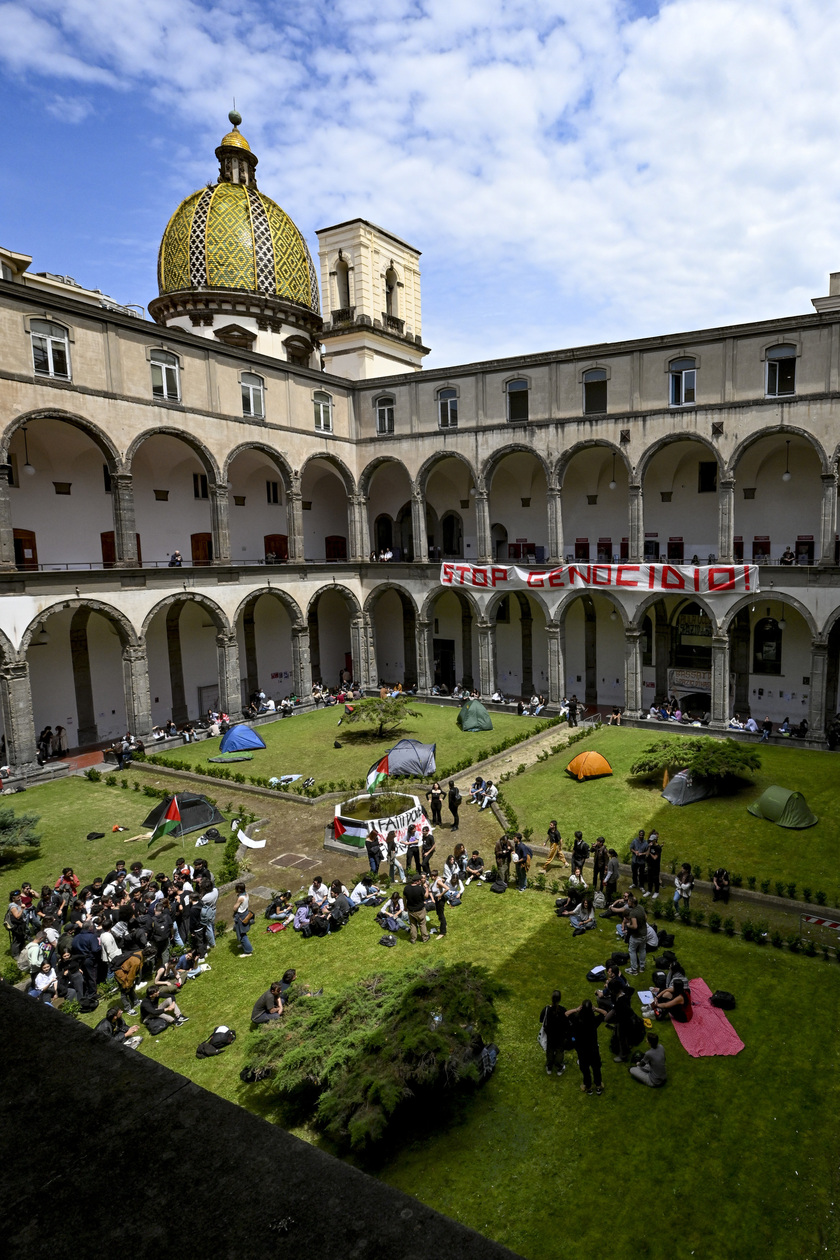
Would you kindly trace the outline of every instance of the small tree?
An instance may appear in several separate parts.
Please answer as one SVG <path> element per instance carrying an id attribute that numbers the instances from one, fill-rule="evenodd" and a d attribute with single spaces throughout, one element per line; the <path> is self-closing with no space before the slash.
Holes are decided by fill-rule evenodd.
<path id="1" fill-rule="evenodd" d="M 41 836 L 35 833 L 34 828 L 40 820 L 40 816 L 33 814 L 16 815 L 12 808 L 0 809 L 0 854 L 9 849 L 17 849 L 29 847 L 36 847 L 40 842 Z"/>
<path id="2" fill-rule="evenodd" d="M 395 731 L 402 725 L 407 717 L 418 718 L 422 716 L 420 711 L 409 708 L 406 700 L 399 697 L 389 697 L 385 698 L 373 697 L 352 703 L 352 712 L 346 714 L 343 720 L 350 724 L 357 724 L 377 727 L 376 734 L 379 738 Z"/>
<path id="3" fill-rule="evenodd" d="M 761 760 L 754 748 L 730 739 L 719 740 L 708 737 L 681 737 L 660 739 L 647 746 L 631 768 L 631 775 L 642 778 L 655 778 L 667 771 L 671 774 L 684 769 L 698 777 L 719 779 L 748 776 L 761 768 Z"/>

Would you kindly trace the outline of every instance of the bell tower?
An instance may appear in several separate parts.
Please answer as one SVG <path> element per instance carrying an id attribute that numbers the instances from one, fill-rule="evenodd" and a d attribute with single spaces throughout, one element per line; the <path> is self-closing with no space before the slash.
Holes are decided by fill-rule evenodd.
<path id="1" fill-rule="evenodd" d="M 396 236 L 359 217 L 318 231 L 321 287 L 324 328 L 322 334 L 326 370 L 355 380 L 419 371 L 428 349 L 422 342 L 421 329 L 420 252 Z"/>

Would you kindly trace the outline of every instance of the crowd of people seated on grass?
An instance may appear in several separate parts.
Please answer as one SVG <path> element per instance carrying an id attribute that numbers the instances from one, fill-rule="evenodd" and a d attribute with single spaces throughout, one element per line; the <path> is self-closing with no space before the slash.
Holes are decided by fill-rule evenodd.
<path id="1" fill-rule="evenodd" d="M 97 1027 L 114 1040 L 137 1045 L 141 1027 L 128 1025 L 123 1016 L 139 1013 L 143 1030 L 152 1036 L 188 1021 L 175 998 L 186 982 L 211 969 L 206 957 L 216 944 L 214 927 L 219 893 L 206 859 L 178 859 L 171 874 L 145 867 L 141 861 L 117 860 L 111 869 L 82 884 L 72 867 L 65 867 L 55 882 L 42 885 L 40 893 L 27 882 L 12 890 L 5 918 L 12 954 L 28 984 L 31 998 L 57 1008 L 69 1001 L 78 1002 L 83 1012 L 97 1009 L 103 985 L 118 1000 Z"/>
<path id="2" fill-rule="evenodd" d="M 696 726 L 708 726 L 711 719 L 711 712 L 707 710 L 699 711 L 689 711 L 683 707 L 683 703 L 676 696 L 672 695 L 661 701 L 654 700 L 651 704 L 647 715 L 648 720 L 667 721 L 672 723 Z"/>

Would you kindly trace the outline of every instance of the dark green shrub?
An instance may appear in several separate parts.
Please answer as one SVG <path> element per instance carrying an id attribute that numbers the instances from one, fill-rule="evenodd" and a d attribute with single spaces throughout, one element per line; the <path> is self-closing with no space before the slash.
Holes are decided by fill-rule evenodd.
<path id="1" fill-rule="evenodd" d="M 735 933 L 735 924 L 733 918 L 728 918 L 723 921 L 723 931 L 727 937 L 733 937 Z"/>
<path id="2" fill-rule="evenodd" d="M 132 781 L 133 790 L 138 793 L 141 792 L 141 786 L 140 782 L 135 780 L 136 781 Z"/>
<path id="3" fill-rule="evenodd" d="M 812 899 L 812 889 L 809 887 L 803 887 L 802 892 L 802 897 L 805 902 L 810 903 Z"/>
<path id="4" fill-rule="evenodd" d="M 709 915 L 708 925 L 711 932 L 716 933 L 720 932 L 722 923 L 722 916 L 713 910 Z"/>
<path id="5" fill-rule="evenodd" d="M 540 891 L 544 891 L 546 887 L 546 877 L 544 873 L 540 872 L 534 877 L 534 887 Z"/>
<path id="6" fill-rule="evenodd" d="M 742 886 L 743 878 L 740 873 L 731 873 L 731 885 L 736 888 L 740 888 Z"/>
<path id="7" fill-rule="evenodd" d="M 805 943 L 803 950 L 804 954 L 809 957 L 815 957 L 818 952 L 816 944 L 812 939 L 808 939 Z"/>
<path id="8" fill-rule="evenodd" d="M 117 776 L 112 773 L 108 773 L 105 777 L 104 781 L 106 785 L 111 786 L 117 786 L 118 782 Z"/>
<path id="9" fill-rule="evenodd" d="M 99 782 L 102 778 L 101 772 L 92 767 L 91 767 L 84 771 L 84 777 L 88 779 L 91 782 Z M 69 1003 L 65 1003 L 64 1007 L 65 1011 Z"/>
<path id="10" fill-rule="evenodd" d="M 754 939 L 756 944 L 763 945 L 767 942 L 769 936 L 769 924 L 763 920 L 759 920 L 754 923 Z"/>
<path id="11" fill-rule="evenodd" d="M 755 890 L 756 882 L 756 876 L 747 876 L 747 885 L 749 890 Z"/>
<path id="12" fill-rule="evenodd" d="M 755 930 L 751 920 L 744 920 L 741 925 L 741 935 L 743 940 L 749 942 L 754 940 L 755 936 Z"/>
<path id="13" fill-rule="evenodd" d="M 676 915 L 676 910 L 673 902 L 669 900 L 665 903 L 662 916 L 668 922 L 674 922 Z"/>
<path id="14" fill-rule="evenodd" d="M 826 945 L 822 945 L 822 949 L 823 957 L 826 962 L 830 961 L 831 956 L 831 952 L 830 947 Z"/>
<path id="15" fill-rule="evenodd" d="M 774 930 L 771 935 L 770 939 L 771 945 L 777 949 L 781 949 L 785 943 L 785 939 L 781 932 Z"/>
<path id="16" fill-rule="evenodd" d="M 693 913 L 693 922 L 695 927 L 702 927 L 706 917 L 705 912 L 701 909 L 696 909 Z"/>
<path id="17" fill-rule="evenodd" d="M 798 933 L 791 933 L 787 938 L 788 946 L 791 952 L 796 953 L 800 950 L 802 942 Z"/>
<path id="18" fill-rule="evenodd" d="M 690 926 L 692 919 L 692 915 L 690 907 L 686 907 L 681 904 L 679 907 L 678 912 L 679 919 L 683 926 Z"/>
<path id="19" fill-rule="evenodd" d="M 821 906 L 825 906 L 827 902 L 827 897 L 825 892 L 821 890 L 818 890 L 815 895 L 816 903 Z"/>
<path id="20" fill-rule="evenodd" d="M 785 887 L 784 882 L 776 880 L 775 883 L 775 893 L 777 897 L 784 897 Z"/>
<path id="21" fill-rule="evenodd" d="M 786 886 L 786 890 L 788 897 L 792 899 L 796 899 L 797 885 L 794 883 L 788 883 Z"/>
<path id="22" fill-rule="evenodd" d="M 770 893 L 771 882 L 770 879 L 761 881 L 760 888 L 762 894 L 767 895 Z"/>
<path id="23" fill-rule="evenodd" d="M 552 895 L 558 896 L 561 887 L 560 882 L 557 878 L 553 878 L 551 882 L 549 889 Z"/>

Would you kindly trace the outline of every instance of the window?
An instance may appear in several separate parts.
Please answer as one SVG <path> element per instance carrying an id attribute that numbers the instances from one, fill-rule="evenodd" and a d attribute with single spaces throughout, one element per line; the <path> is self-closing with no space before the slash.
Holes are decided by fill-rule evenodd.
<path id="1" fill-rule="evenodd" d="M 696 364 L 693 358 L 674 359 L 669 365 L 670 377 L 670 406 L 694 405 L 696 399 Z"/>
<path id="2" fill-rule="evenodd" d="M 394 431 L 394 419 L 395 403 L 393 397 L 384 397 L 376 400 L 376 428 L 377 434 L 392 434 Z"/>
<path id="3" fill-rule="evenodd" d="M 698 468 L 698 493 L 711 493 L 717 491 L 717 476 L 718 468 L 717 461 L 700 461 Z"/>
<path id="4" fill-rule="evenodd" d="M 313 396 L 315 424 L 316 430 L 324 432 L 332 432 L 332 397 L 324 391 L 316 391 Z"/>
<path id="5" fill-rule="evenodd" d="M 607 375 L 605 369 L 591 369 L 583 374 L 584 404 L 583 409 L 585 414 L 601 414 L 607 411 Z"/>
<path id="6" fill-rule="evenodd" d="M 180 396 L 179 385 L 179 366 L 176 356 L 163 350 L 152 350 L 150 354 L 153 393 L 154 397 L 170 401 L 179 401 Z"/>
<path id="7" fill-rule="evenodd" d="M 527 421 L 529 417 L 528 390 L 528 382 L 523 379 L 508 382 L 506 387 L 508 422 L 518 422 Z"/>
<path id="8" fill-rule="evenodd" d="M 208 479 L 206 474 L 193 473 L 194 495 L 194 499 L 208 499 L 209 495 L 208 486 Z"/>
<path id="9" fill-rule="evenodd" d="M 36 374 L 65 379 L 70 379 L 68 330 L 60 325 L 47 320 L 33 319 L 30 324 L 34 370 Z"/>
<path id="10" fill-rule="evenodd" d="M 753 673 L 760 674 L 780 675 L 782 660 L 782 632 L 776 619 L 768 617 L 761 620 L 755 625 L 753 647 Z"/>
<path id="11" fill-rule="evenodd" d="M 279 489 L 279 483 L 276 481 L 267 480 L 266 483 L 267 503 L 272 504 L 280 504 Z"/>
<path id="12" fill-rule="evenodd" d="M 260 418 L 264 418 L 265 413 L 264 402 L 264 381 L 259 375 L 243 372 L 240 377 L 241 385 L 243 416 Z"/>
<path id="13" fill-rule="evenodd" d="M 439 425 L 441 429 L 448 429 L 458 427 L 458 400 L 457 391 L 453 389 L 443 389 L 438 392 L 439 418 Z"/>
<path id="14" fill-rule="evenodd" d="M 796 351 L 794 346 L 785 345 L 773 347 L 766 351 L 766 396 L 786 396 L 793 395 L 795 391 Z"/>

